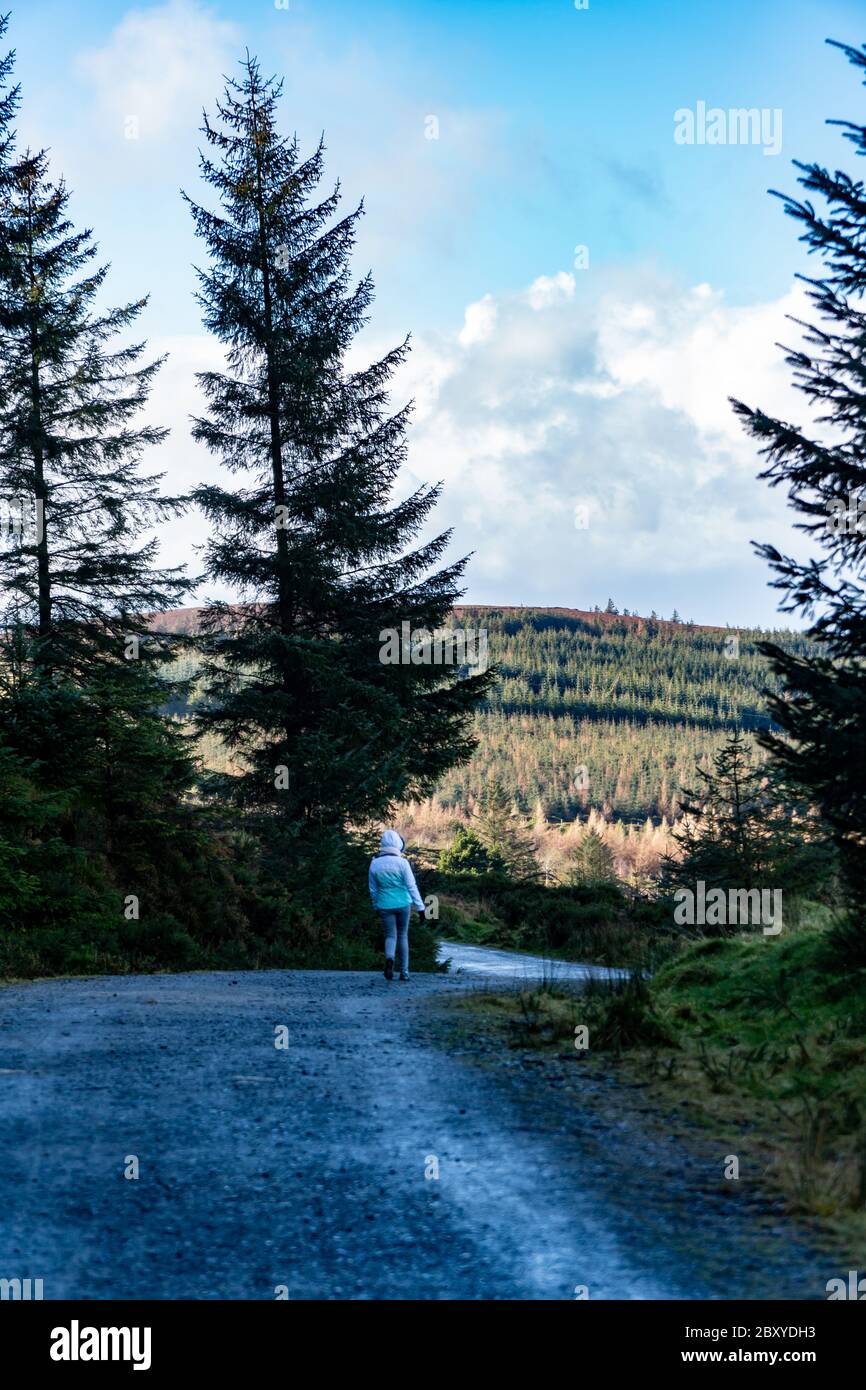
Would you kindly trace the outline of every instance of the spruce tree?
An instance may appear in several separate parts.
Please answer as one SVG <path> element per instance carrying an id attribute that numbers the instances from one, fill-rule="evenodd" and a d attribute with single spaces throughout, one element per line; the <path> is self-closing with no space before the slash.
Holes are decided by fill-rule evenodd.
<path id="1" fill-rule="evenodd" d="M 813 411 L 813 423 L 803 427 L 773 417 L 736 401 L 732 403 L 769 463 L 761 475 L 773 486 L 785 485 L 800 528 L 820 545 L 824 554 L 801 563 L 767 544 L 756 547 L 775 572 L 773 583 L 785 596 L 781 609 L 808 617 L 815 648 L 805 654 L 787 651 L 771 641 L 760 644 L 781 681 L 781 692 L 769 696 L 770 709 L 783 733 L 762 738 L 787 777 L 814 798 L 832 829 L 855 909 L 846 944 L 855 960 L 866 961 L 866 715 L 866 507 L 866 323 L 866 188 L 863 181 L 813 163 L 795 163 L 808 198 L 801 201 L 778 192 L 786 211 L 801 227 L 800 240 L 824 262 L 820 275 L 802 277 L 818 319 L 804 325 L 804 346 L 786 352 L 794 382 Z M 834 120 L 860 156 L 866 155 L 866 125 Z M 866 68 L 866 50 L 834 43 L 861 72 Z"/>
<path id="2" fill-rule="evenodd" d="M 441 851 L 438 860 L 438 868 L 441 873 L 460 875 L 479 875 L 505 872 L 506 864 L 498 852 L 489 850 L 474 831 L 465 825 L 457 824 L 451 844 L 445 849 Z"/>
<path id="3" fill-rule="evenodd" d="M 26 154 L 3 166 L 0 188 L 0 498 L 14 519 L 16 508 L 24 523 L 0 550 L 0 579 L 4 595 L 4 632 L 19 624 L 32 637 L 32 662 L 45 675 L 90 684 L 108 664 L 114 673 L 137 670 L 129 656 L 148 635 L 147 614 L 177 602 L 185 587 L 178 571 L 155 571 L 156 538 L 140 540 L 143 530 L 179 508 L 180 501 L 159 496 L 160 476 L 141 473 L 141 452 L 164 438 L 164 429 L 135 423 L 160 362 L 139 365 L 144 345 L 114 342 L 134 324 L 146 300 L 103 311 L 95 309 L 108 269 L 91 265 L 96 252 L 89 230 L 75 231 L 67 214 L 69 195 L 62 180 L 55 184 L 48 179 L 46 153 Z"/>
<path id="4" fill-rule="evenodd" d="M 0 549 L 0 759 L 5 783 L 0 812 L 0 861 L 7 866 L 0 927 L 58 929 L 57 950 L 75 950 L 75 931 L 85 932 L 82 948 L 91 960 L 93 942 L 107 926 L 114 934 L 101 942 L 117 947 L 125 895 L 132 892 L 140 904 L 142 929 L 147 930 L 195 877 L 195 860 L 204 857 L 200 838 L 183 801 L 195 768 L 177 726 L 161 717 L 167 687 L 156 670 L 161 652 L 149 625 L 153 611 L 177 602 L 185 586 L 178 572 L 154 569 L 157 542 L 142 533 L 182 504 L 159 496 L 159 477 L 141 472 L 141 454 L 166 432 L 136 423 L 159 364 L 141 365 L 143 345 L 125 341 L 146 301 L 106 310 L 98 308 L 108 268 L 93 266 L 96 250 L 89 230 L 75 231 L 68 214 L 69 195 L 62 181 L 51 183 L 45 152 L 15 154 L 12 128 L 19 92 L 7 89 L 13 55 L 0 62 L 0 496 L 5 524 Z"/>
<path id="5" fill-rule="evenodd" d="M 833 857 L 822 827 L 807 802 L 793 797 L 773 768 L 757 761 L 752 741 L 740 730 L 733 730 L 713 757 L 709 768 L 697 765 L 698 789 L 684 789 L 680 795 L 680 821 L 672 836 L 678 851 L 663 862 L 663 885 L 667 890 L 682 886 L 695 890 L 700 880 L 713 889 L 780 889 L 791 894 L 818 893 L 826 889 L 834 873 Z"/>
<path id="6" fill-rule="evenodd" d="M 6 172 L 12 157 L 15 135 L 13 124 L 20 102 L 20 89 L 18 85 L 10 86 L 10 79 L 14 69 L 15 53 L 11 50 L 0 59 L 0 189 L 5 189 Z M 9 15 L 0 15 L 0 39 L 4 38 L 8 27 Z"/>
<path id="7" fill-rule="evenodd" d="M 429 793 L 442 773 L 472 751 L 468 719 L 489 686 L 490 674 L 434 664 L 417 633 L 434 633 L 447 623 L 465 560 L 429 573 L 447 547 L 449 532 L 408 550 L 439 497 L 439 486 L 419 488 L 401 502 L 390 500 L 406 450 L 408 407 L 389 414 L 388 381 L 409 350 L 405 342 L 365 369 L 350 370 L 345 355 L 366 320 L 374 289 L 369 274 L 352 286 L 349 260 L 362 207 L 338 217 L 339 187 L 319 199 L 324 156 L 322 143 L 307 157 L 276 129 L 281 85 L 264 77 L 248 54 L 239 80 L 229 80 L 215 120 L 205 117 L 201 175 L 219 197 L 216 212 L 186 199 L 211 260 L 198 274 L 204 324 L 226 347 L 226 371 L 199 374 L 208 412 L 194 421 L 194 433 L 237 479 L 237 486 L 202 485 L 195 494 L 213 529 L 206 548 L 207 574 L 236 595 L 236 603 L 211 603 L 203 630 L 207 697 L 199 722 L 203 731 L 217 734 L 241 765 L 225 786 L 241 804 L 275 813 L 283 826 L 340 822 L 383 813 L 392 799 Z M 383 661 L 383 645 L 399 634 L 400 661 Z"/>
<path id="8" fill-rule="evenodd" d="M 507 790 L 501 782 L 493 781 L 484 788 L 474 817 L 474 830 L 489 856 L 501 864 L 510 876 L 521 879 L 536 878 L 540 872 L 533 843 L 524 821 Z"/>
<path id="9" fill-rule="evenodd" d="M 566 881 L 573 884 L 592 886 L 617 883 L 615 868 L 613 852 L 608 844 L 596 830 L 588 828 L 584 833 L 573 857 Z"/>

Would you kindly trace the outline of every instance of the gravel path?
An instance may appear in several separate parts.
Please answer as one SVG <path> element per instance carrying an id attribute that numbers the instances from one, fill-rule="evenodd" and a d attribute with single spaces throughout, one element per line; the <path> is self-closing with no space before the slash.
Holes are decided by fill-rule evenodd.
<path id="1" fill-rule="evenodd" d="M 616 1080 L 594 1081 L 571 1059 L 549 1062 L 475 1046 L 442 1022 L 439 1004 L 479 975 L 415 976 L 408 986 L 353 972 L 265 972 L 117 977 L 43 982 L 0 990 L 0 1213 L 0 1278 L 43 1278 L 45 1298 L 273 1299 L 281 1287 L 297 1298 L 573 1298 L 579 1285 L 593 1298 L 820 1297 L 832 1269 L 719 1179 L 721 1164 L 689 1157 L 672 1141 L 649 1138 L 617 1106 Z M 288 1048 L 274 1047 L 281 1026 L 288 1028 Z"/>

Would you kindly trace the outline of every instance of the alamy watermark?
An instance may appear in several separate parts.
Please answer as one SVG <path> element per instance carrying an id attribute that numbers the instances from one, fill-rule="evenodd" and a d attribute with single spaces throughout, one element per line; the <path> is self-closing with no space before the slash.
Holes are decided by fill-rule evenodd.
<path id="1" fill-rule="evenodd" d="M 37 545 L 42 541 L 44 533 L 44 502 L 40 499 L 24 496 L 0 499 L 0 543 L 11 541 L 26 545 Z"/>
<path id="2" fill-rule="evenodd" d="M 44 1296 L 44 1280 L 40 1278 L 33 1279 L 29 1278 L 0 1278 L 0 1301 L 13 1300 L 29 1301 L 34 1300 L 42 1300 Z"/>
<path id="3" fill-rule="evenodd" d="M 674 141 L 681 145 L 761 145 L 764 155 L 777 156 L 782 150 L 782 110 L 778 108 L 708 108 L 705 101 L 699 100 L 694 108 L 681 108 L 674 112 Z"/>
<path id="4" fill-rule="evenodd" d="M 674 922 L 679 925 L 740 926 L 761 925 L 765 936 L 777 936 L 783 929 L 782 908 L 783 891 L 779 889 L 732 889 L 712 888 L 708 890 L 704 881 L 696 882 L 696 890 L 685 888 L 678 889 L 674 895 L 677 905 L 674 911 Z"/>
<path id="5" fill-rule="evenodd" d="M 131 1362 L 133 1371 L 151 1369 L 152 1328 L 148 1327 L 82 1326 L 77 1319 L 72 1319 L 70 1326 L 56 1326 L 51 1332 L 50 1359 L 58 1362 L 98 1361 Z"/>
<path id="6" fill-rule="evenodd" d="M 828 505 L 828 519 L 826 525 L 827 530 L 837 534 L 841 533 L 863 535 L 866 531 L 866 497 L 861 489 L 848 494 L 847 502 L 843 499 L 833 499 Z"/>
<path id="7" fill-rule="evenodd" d="M 379 634 L 380 647 L 379 658 L 383 664 L 404 665 L 468 666 L 480 674 L 486 671 L 488 662 L 487 629 L 442 628 L 431 631 L 424 629 L 412 629 L 409 621 L 404 621 L 399 628 L 382 629 Z"/>
<path id="8" fill-rule="evenodd" d="M 848 1270 L 847 1282 L 843 1277 L 835 1277 L 828 1280 L 825 1286 L 828 1301 L 848 1300 L 855 1301 L 866 1301 L 866 1277 L 861 1277 L 857 1270 Z"/>

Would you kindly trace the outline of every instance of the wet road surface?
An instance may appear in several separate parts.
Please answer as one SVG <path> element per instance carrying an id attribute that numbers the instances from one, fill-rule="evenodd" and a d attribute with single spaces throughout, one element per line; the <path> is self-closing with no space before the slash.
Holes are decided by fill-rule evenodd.
<path id="1" fill-rule="evenodd" d="M 592 1080 L 572 1059 L 544 1061 L 494 1049 L 481 1055 L 441 1023 L 441 1002 L 486 978 L 504 979 L 503 953 L 446 947 L 458 972 L 387 984 L 379 974 L 301 971 L 131 976 L 41 982 L 0 989 L 0 1278 L 43 1278 L 45 1298 L 276 1298 L 571 1299 L 586 1289 L 589 1298 L 737 1298 L 820 1297 L 833 1270 L 748 1199 L 733 1198 L 719 1179 L 721 1156 L 690 1158 L 673 1139 L 649 1138 L 617 1109 L 617 1082 Z"/>

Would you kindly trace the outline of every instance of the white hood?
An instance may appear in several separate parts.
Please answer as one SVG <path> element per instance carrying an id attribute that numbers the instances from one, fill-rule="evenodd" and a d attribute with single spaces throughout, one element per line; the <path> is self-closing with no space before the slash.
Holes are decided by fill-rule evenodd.
<path id="1" fill-rule="evenodd" d="M 393 829 L 388 829 L 383 832 L 380 841 L 380 853 L 388 853 L 401 854 L 406 841 Z"/>

